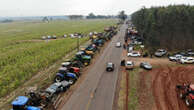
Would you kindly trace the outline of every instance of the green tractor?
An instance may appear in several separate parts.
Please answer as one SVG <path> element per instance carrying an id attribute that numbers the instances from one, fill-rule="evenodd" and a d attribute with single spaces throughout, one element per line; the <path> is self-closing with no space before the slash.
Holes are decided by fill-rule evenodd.
<path id="1" fill-rule="evenodd" d="M 88 66 L 89 65 L 91 60 L 91 56 L 85 55 L 83 54 L 86 54 L 82 51 L 78 51 L 80 52 L 77 52 L 75 56 L 74 61 L 80 61 L 86 66 Z"/>

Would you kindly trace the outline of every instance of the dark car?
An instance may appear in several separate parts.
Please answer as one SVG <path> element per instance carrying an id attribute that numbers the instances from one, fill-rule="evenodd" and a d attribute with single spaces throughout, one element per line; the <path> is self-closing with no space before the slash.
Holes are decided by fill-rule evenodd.
<path id="1" fill-rule="evenodd" d="M 147 62 L 142 62 L 141 64 L 140 62 L 140 67 L 146 69 L 147 70 L 151 70 L 152 68 L 151 64 L 150 64 Z"/>
<path id="2" fill-rule="evenodd" d="M 110 62 L 108 63 L 107 64 L 106 71 L 109 72 L 114 71 L 114 64 Z"/>

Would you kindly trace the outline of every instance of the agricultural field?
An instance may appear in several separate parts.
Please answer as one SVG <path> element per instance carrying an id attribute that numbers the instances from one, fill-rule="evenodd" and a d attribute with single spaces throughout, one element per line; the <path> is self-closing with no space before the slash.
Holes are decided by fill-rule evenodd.
<path id="1" fill-rule="evenodd" d="M 92 31 L 96 31 L 98 32 L 103 31 L 104 27 L 115 24 L 117 20 L 87 20 L 65 21 L 53 21 L 48 23 L 38 22 L 17 22 L 0 24 L 0 82 L 0 97 L 5 96 L 9 92 L 13 90 L 29 79 L 38 72 L 48 67 L 71 51 L 76 48 L 77 44 L 77 40 L 70 38 L 63 38 L 61 37 L 56 40 L 47 41 L 41 40 L 41 36 L 50 35 L 63 36 L 64 34 L 68 34 L 76 32 L 80 32 L 86 34 Z M 88 40 L 88 36 L 84 38 L 80 39 L 80 43 L 84 43 Z"/>

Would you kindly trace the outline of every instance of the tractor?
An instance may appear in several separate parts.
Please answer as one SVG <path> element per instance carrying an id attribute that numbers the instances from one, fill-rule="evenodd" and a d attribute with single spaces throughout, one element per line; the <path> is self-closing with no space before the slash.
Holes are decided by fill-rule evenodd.
<path id="1" fill-rule="evenodd" d="M 85 50 L 87 51 L 91 51 L 95 52 L 97 50 L 97 46 L 95 44 L 91 44 L 87 46 Z"/>
<path id="2" fill-rule="evenodd" d="M 93 42 L 96 46 L 100 46 L 104 45 L 104 39 L 100 38 L 101 39 L 97 39 L 93 40 Z"/>
<path id="3" fill-rule="evenodd" d="M 84 67 L 83 63 L 81 61 L 77 60 L 74 58 L 70 59 L 68 59 L 64 62 L 69 62 L 70 63 L 69 66 L 73 67 L 80 68 Z M 63 68 L 63 65 L 62 66 Z"/>
<path id="4" fill-rule="evenodd" d="M 178 93 L 179 98 L 183 99 L 184 100 L 185 100 L 186 107 L 187 106 L 191 108 L 193 108 L 194 106 L 194 84 L 181 84 L 183 85 L 178 85 L 176 86 Z"/>
<path id="5" fill-rule="evenodd" d="M 76 74 L 68 72 L 67 68 L 66 67 L 62 67 L 60 68 L 59 68 L 58 72 L 55 77 L 54 80 L 56 82 L 60 82 L 64 80 L 68 81 L 72 84 L 74 84 L 78 78 L 78 76 Z"/>
<path id="6" fill-rule="evenodd" d="M 66 67 L 68 72 L 74 73 L 79 77 L 81 75 L 80 72 L 80 68 L 76 67 L 74 67 L 72 66 L 72 62 L 63 62 L 62 65 L 62 67 Z"/>
<path id="7" fill-rule="evenodd" d="M 83 51 L 85 56 L 86 55 L 91 56 L 92 59 L 94 55 L 94 51 L 90 50 L 86 50 L 87 47 L 82 47 L 81 49 L 82 53 Z"/>
<path id="8" fill-rule="evenodd" d="M 91 60 L 91 56 L 86 55 L 85 56 L 83 51 L 79 51 L 78 53 L 77 51 L 75 58 L 74 57 L 73 61 L 80 61 L 86 66 L 88 66 L 89 65 Z"/>
<path id="9" fill-rule="evenodd" d="M 12 102 L 12 107 L 14 107 L 10 110 L 41 110 L 41 108 L 35 107 L 31 105 L 30 105 L 29 101 L 30 102 L 29 98 L 25 96 L 19 96 L 13 101 Z"/>

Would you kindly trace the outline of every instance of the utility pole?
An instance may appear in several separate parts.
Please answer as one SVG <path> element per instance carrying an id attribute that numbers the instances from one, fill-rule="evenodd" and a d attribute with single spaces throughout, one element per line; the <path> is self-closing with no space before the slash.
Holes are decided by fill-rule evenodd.
<path id="1" fill-rule="evenodd" d="M 79 53 L 79 46 L 80 48 L 79 40 L 80 36 L 77 36 L 77 50 Z"/>

